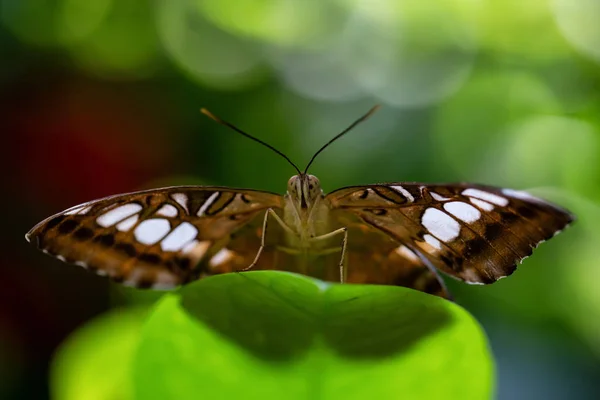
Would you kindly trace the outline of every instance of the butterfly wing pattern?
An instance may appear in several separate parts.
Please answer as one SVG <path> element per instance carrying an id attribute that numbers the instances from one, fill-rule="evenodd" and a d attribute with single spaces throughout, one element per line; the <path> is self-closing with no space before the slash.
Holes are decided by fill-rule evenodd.
<path id="1" fill-rule="evenodd" d="M 574 220 L 574 216 L 567 211 L 524 192 L 481 185 L 465 184 L 448 184 L 434 185 L 415 183 L 398 183 L 342 188 L 326 196 L 332 210 L 332 217 L 344 224 L 348 215 L 352 215 L 362 222 L 356 225 L 366 231 L 379 232 L 392 239 L 394 246 L 390 245 L 381 253 L 378 246 L 373 246 L 364 261 L 356 263 L 349 262 L 348 281 L 400 284 L 446 297 L 445 289 L 436 283 L 434 267 L 455 278 L 474 284 L 487 284 L 509 275 L 516 269 L 516 264 L 530 255 L 535 247 L 558 233 Z M 349 258 L 353 259 L 353 248 L 349 245 Z M 354 233 L 349 229 L 349 238 Z"/>
<path id="2" fill-rule="evenodd" d="M 26 239 L 46 253 L 131 286 L 166 289 L 211 275 L 251 269 L 274 269 L 298 272 L 331 281 L 400 285 L 444 297 L 450 297 L 438 272 L 474 284 L 490 284 L 512 273 L 518 263 L 530 255 L 536 246 L 560 232 L 575 219 L 568 211 L 521 191 L 471 184 L 386 183 L 342 188 L 324 196 L 318 178 L 307 173 L 314 160 L 325 149 L 379 109 L 377 104 L 315 152 L 303 171 L 279 150 L 203 109 L 202 113 L 219 123 L 268 148 L 286 160 L 299 173 L 289 180 L 286 196 L 268 192 L 220 187 L 180 186 L 113 196 L 72 207 L 41 222 L 26 234 Z"/>
<path id="3" fill-rule="evenodd" d="M 215 273 L 229 272 L 246 267 L 252 262 L 260 242 L 260 228 L 265 211 L 269 208 L 276 210 L 282 208 L 282 196 L 266 192 L 215 187 L 180 186 L 113 196 L 76 206 L 48 218 L 37 225 L 26 235 L 26 239 L 36 245 L 43 251 L 64 261 L 81 266 L 100 275 L 107 275 L 115 281 L 134 287 L 166 289 Z M 233 240 L 237 247 L 225 247 L 243 227 L 247 237 L 243 242 Z M 253 248 L 243 247 L 250 242 Z"/>
<path id="4" fill-rule="evenodd" d="M 349 229 L 345 261 L 347 282 L 400 285 L 444 297 L 450 297 L 436 270 L 469 283 L 487 284 L 511 274 L 538 244 L 554 236 L 574 220 L 574 216 L 565 210 L 523 192 L 480 185 L 465 184 L 431 185 L 416 183 L 399 183 L 349 187 L 336 190 L 325 197 L 332 229 L 343 227 Z M 267 192 L 214 187 L 180 186 L 113 196 L 76 206 L 48 218 L 37 225 L 26 235 L 27 240 L 35 244 L 44 252 L 130 286 L 146 288 L 168 289 L 206 276 L 242 270 L 251 265 L 261 244 L 265 211 L 271 209 L 282 216 L 285 200 L 283 196 Z M 266 235 L 268 243 L 253 269 L 281 269 L 303 273 L 332 281 L 338 281 L 339 247 L 329 254 L 310 259 L 280 249 L 286 246 L 285 233 L 274 224 Z"/>

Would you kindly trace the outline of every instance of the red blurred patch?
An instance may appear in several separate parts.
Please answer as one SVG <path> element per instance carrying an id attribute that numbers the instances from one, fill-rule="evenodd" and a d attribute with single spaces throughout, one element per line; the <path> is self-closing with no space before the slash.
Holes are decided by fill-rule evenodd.
<path id="1" fill-rule="evenodd" d="M 12 138 L 16 139 L 12 156 L 16 156 L 12 161 L 14 182 L 28 202 L 37 203 L 41 202 L 62 207 L 104 196 L 138 189 L 146 182 L 169 172 L 171 150 L 167 138 L 167 130 L 157 110 L 162 108 L 158 100 L 153 104 L 152 98 L 144 97 L 134 91 L 130 92 L 118 87 L 104 87 L 99 83 L 84 82 L 75 84 L 59 85 L 54 90 L 24 95 L 12 106 L 6 123 L 15 130 Z"/>

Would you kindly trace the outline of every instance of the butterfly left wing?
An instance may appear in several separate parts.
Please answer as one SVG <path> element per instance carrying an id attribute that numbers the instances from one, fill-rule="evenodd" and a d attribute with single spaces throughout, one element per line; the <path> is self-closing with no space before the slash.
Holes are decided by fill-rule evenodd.
<path id="1" fill-rule="evenodd" d="M 428 185 L 416 183 L 398 183 L 342 188 L 327 195 L 334 219 L 344 224 L 350 215 L 369 228 L 382 232 L 397 245 L 406 247 L 412 255 L 417 255 L 423 272 L 426 266 L 433 266 L 453 277 L 472 283 L 491 283 L 512 273 L 516 268 L 516 263 L 527 257 L 538 244 L 554 236 L 574 220 L 574 216 L 567 211 L 523 192 L 480 185 L 459 184 L 439 185 Z M 369 261 L 352 265 L 349 261 L 349 270 L 359 268 L 367 282 L 378 278 L 372 274 Z M 394 267 L 399 273 L 406 268 L 408 256 Z M 380 249 L 374 243 L 371 252 L 373 258 Z"/>
<path id="2" fill-rule="evenodd" d="M 128 285 L 140 287 L 169 288 L 213 273 L 230 272 L 231 268 L 245 268 L 252 262 L 260 241 L 259 231 L 265 211 L 269 208 L 279 211 L 283 203 L 280 195 L 265 192 L 214 187 L 182 186 L 137 192 L 109 197 L 76 206 L 50 217 L 38 224 L 26 235 L 26 239 L 42 250 L 64 261 L 78 265 Z M 231 242 L 236 244 L 235 250 L 225 247 Z M 244 244 L 249 241 L 253 244 L 253 248 L 245 248 Z M 230 270 L 223 269 L 222 265 L 228 265 Z M 240 239 L 241 233 L 249 238 Z"/>

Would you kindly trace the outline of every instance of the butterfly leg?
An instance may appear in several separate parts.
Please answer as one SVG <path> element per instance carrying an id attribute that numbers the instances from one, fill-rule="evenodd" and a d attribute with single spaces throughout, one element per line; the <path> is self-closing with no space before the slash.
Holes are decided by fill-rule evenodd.
<path id="1" fill-rule="evenodd" d="M 339 265 L 340 277 L 340 283 L 344 283 L 346 274 L 345 273 L 345 268 L 344 266 L 346 250 L 348 238 L 348 227 L 343 227 L 336 230 L 320 236 L 315 237 L 310 239 L 312 241 L 320 241 L 329 239 L 339 234 L 343 234 L 342 244 L 341 249 L 341 257 Z"/>
<path id="2" fill-rule="evenodd" d="M 254 259 L 251 264 L 247 267 L 239 270 L 236 272 L 244 272 L 249 270 L 253 268 L 257 263 L 259 259 L 265 246 L 266 239 L 267 225 L 269 216 L 271 215 L 285 231 L 293 235 L 296 235 L 274 211 L 273 209 L 269 208 L 265 213 L 263 221 L 262 231 L 261 236 L 261 243 L 256 255 Z"/>

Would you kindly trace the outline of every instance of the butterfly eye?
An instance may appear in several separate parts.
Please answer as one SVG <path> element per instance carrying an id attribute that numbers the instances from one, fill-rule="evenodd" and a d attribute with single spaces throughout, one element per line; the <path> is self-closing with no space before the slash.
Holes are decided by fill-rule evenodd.
<path id="1" fill-rule="evenodd" d="M 307 185 L 309 192 L 313 192 L 316 189 L 320 188 L 320 183 L 318 179 L 318 178 L 313 175 L 308 175 L 307 177 L 307 181 L 308 185 Z"/>
<path id="2" fill-rule="evenodd" d="M 292 176 L 288 181 L 288 192 L 292 194 L 296 194 L 297 192 L 296 187 L 296 183 L 298 179 L 298 176 Z"/>

